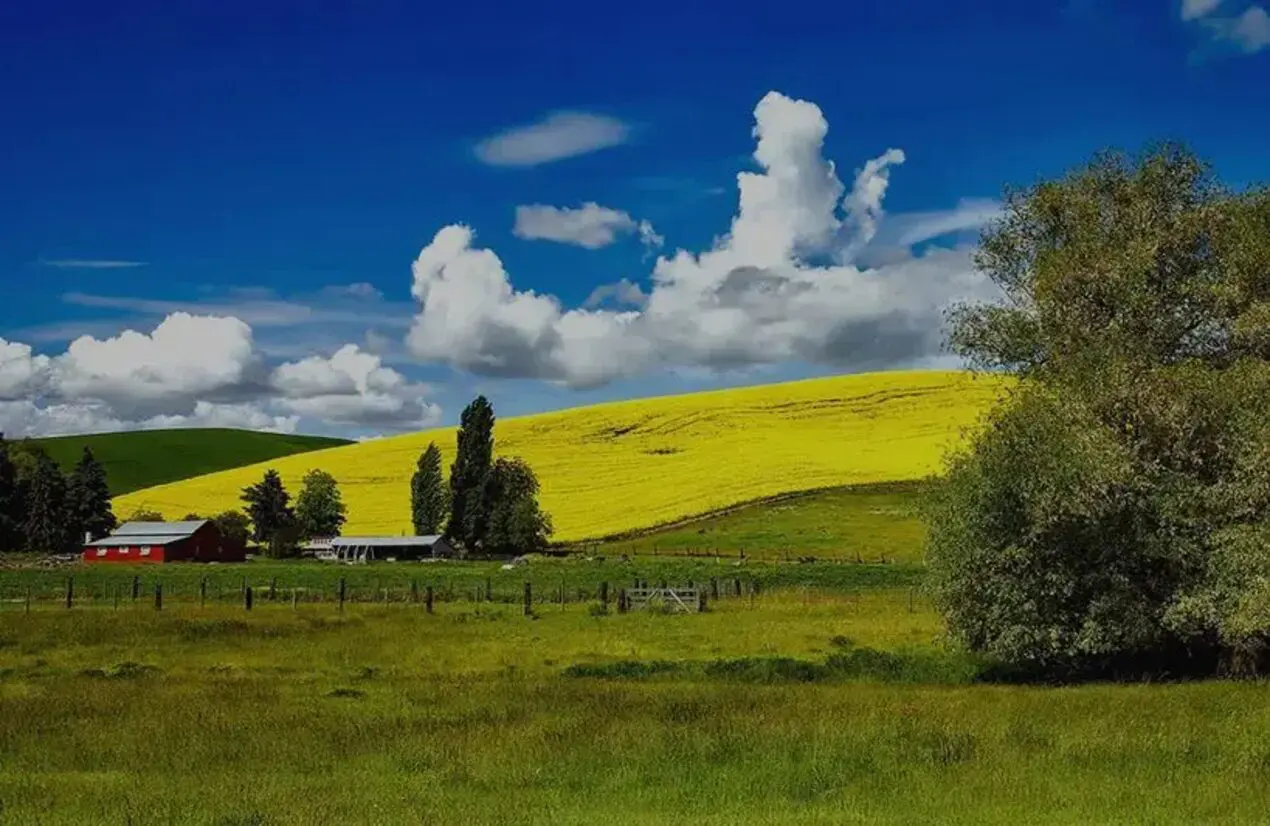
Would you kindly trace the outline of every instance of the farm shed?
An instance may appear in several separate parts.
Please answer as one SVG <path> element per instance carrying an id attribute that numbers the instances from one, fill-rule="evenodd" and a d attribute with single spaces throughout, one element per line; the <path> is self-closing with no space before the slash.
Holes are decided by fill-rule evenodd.
<path id="1" fill-rule="evenodd" d="M 108 537 L 86 543 L 83 552 L 83 560 L 87 563 L 160 563 L 182 561 L 215 562 L 241 562 L 245 560 L 245 547 L 222 536 L 213 521 L 202 520 L 179 522 L 126 522 Z"/>
<path id="2" fill-rule="evenodd" d="M 386 536 L 334 537 L 328 541 L 331 554 L 324 557 L 338 562 L 360 563 L 389 559 L 404 560 L 453 557 L 455 553 L 453 546 L 443 537 L 435 535 L 419 536 Z"/>

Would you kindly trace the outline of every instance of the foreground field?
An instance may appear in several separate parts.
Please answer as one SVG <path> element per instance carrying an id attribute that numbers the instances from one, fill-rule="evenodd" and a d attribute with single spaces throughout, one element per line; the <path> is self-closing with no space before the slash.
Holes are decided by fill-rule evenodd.
<path id="1" fill-rule="evenodd" d="M 846 485 L 920 479 L 938 470 L 944 454 L 1002 393 L 1002 379 L 959 372 L 897 372 L 849 376 L 609 404 L 500 421 L 496 429 L 497 451 L 504 455 L 520 455 L 532 464 L 542 481 L 541 502 L 555 522 L 557 541 L 573 541 L 617 535 L 788 492 Z M 275 467 L 294 493 L 305 471 L 317 467 L 333 473 L 340 482 L 350 513 L 345 533 L 397 534 L 409 531 L 408 481 L 421 451 L 434 439 L 442 449 L 446 468 L 452 459 L 455 432 L 449 428 L 311 453 L 135 492 L 115 500 L 116 511 L 126 513 L 145 505 L 170 516 L 240 507 L 241 488 L 258 480 L 267 467 Z"/>
<path id="2" fill-rule="evenodd" d="M 227 429 L 174 429 L 43 438 L 30 440 L 45 450 L 67 472 L 80 458 L 84 448 L 89 447 L 106 469 L 111 493 L 119 495 L 144 488 L 309 451 L 349 444 L 347 440 L 333 438 Z M 131 510 L 119 514 L 126 516 Z"/>
<path id="3" fill-rule="evenodd" d="M 269 608 L 252 614 L 190 607 L 165 613 L 41 610 L 0 623 L 0 818 L 6 823 L 158 822 L 183 824 L 470 823 L 1178 823 L 1259 822 L 1270 802 L 1270 702 L 1262 685 L 1211 683 L 1046 689 L 975 684 L 975 664 L 939 648 L 937 618 L 921 605 L 909 611 L 905 594 L 888 590 L 838 594 L 779 591 L 693 616 L 593 615 L 582 605 L 547 611 L 528 621 L 511 606 L 449 606 L 434 615 L 379 606 L 354 606 L 341 619 L 320 608 Z"/>

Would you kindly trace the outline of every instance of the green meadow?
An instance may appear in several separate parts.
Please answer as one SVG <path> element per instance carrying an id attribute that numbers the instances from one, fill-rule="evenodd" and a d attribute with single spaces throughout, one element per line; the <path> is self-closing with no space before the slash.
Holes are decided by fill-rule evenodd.
<path id="1" fill-rule="evenodd" d="M 538 606 L 530 619 L 514 604 L 459 602 L 440 604 L 432 615 L 415 605 L 350 603 L 342 614 L 328 604 L 212 606 L 38 608 L 0 615 L 0 823 L 320 824 L 348 823 L 1186 823 L 1257 822 L 1270 802 L 1270 699 L 1263 684 L 1088 685 L 1062 688 L 992 684 L 979 664 L 943 645 L 937 614 L 905 589 L 776 588 L 752 598 L 720 599 L 704 614 L 601 613 L 594 602 Z"/>
<path id="2" fill-rule="evenodd" d="M 348 439 L 213 428 L 202 429 L 192 428 L 125 432 L 40 438 L 30 440 L 69 472 L 80 458 L 85 447 L 90 448 L 106 470 L 111 494 L 115 496 L 157 485 L 294 454 L 349 444 Z M 129 514 L 117 514 L 122 520 Z"/>

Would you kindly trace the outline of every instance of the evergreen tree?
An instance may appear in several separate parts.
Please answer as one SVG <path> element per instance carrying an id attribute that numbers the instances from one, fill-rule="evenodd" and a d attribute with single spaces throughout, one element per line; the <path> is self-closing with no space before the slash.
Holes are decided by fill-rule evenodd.
<path id="1" fill-rule="evenodd" d="M 66 550 L 73 537 L 68 525 L 66 478 L 56 463 L 48 455 L 41 452 L 38 456 L 30 478 L 27 493 L 27 510 L 24 526 L 28 548 L 35 551 L 50 552 L 62 552 Z"/>
<path id="2" fill-rule="evenodd" d="M 252 537 L 256 542 L 266 543 L 269 556 L 282 556 L 289 550 L 288 546 L 292 538 L 295 525 L 295 515 L 290 503 L 290 498 L 277 471 L 269 468 L 260 482 L 244 489 L 241 498 L 247 505 L 247 514 L 251 521 L 253 530 Z"/>
<path id="3" fill-rule="evenodd" d="M 346 519 L 346 510 L 335 478 L 324 470 L 312 469 L 304 476 L 302 488 L 297 498 L 295 510 L 299 534 L 305 538 L 338 536 Z"/>
<path id="4" fill-rule="evenodd" d="M 14 551 L 22 548 L 22 526 L 25 510 L 22 499 L 17 470 L 10 456 L 8 444 L 0 433 L 0 551 Z"/>
<path id="5" fill-rule="evenodd" d="M 488 506 L 484 493 L 487 478 L 491 467 L 494 447 L 493 430 L 495 419 L 492 407 L 484 396 L 479 396 L 463 410 L 457 435 L 457 453 L 450 472 L 451 506 L 446 535 L 459 541 L 469 549 L 475 549 L 483 539 L 488 520 Z"/>
<path id="6" fill-rule="evenodd" d="M 486 535 L 483 539 L 483 547 L 488 553 L 507 555 L 542 551 L 547 547 L 552 528 L 550 517 L 540 510 L 537 499 L 540 484 L 530 466 L 518 458 L 500 458 L 494 464 L 487 478 L 485 501 L 490 503 Z"/>
<path id="7" fill-rule="evenodd" d="M 440 450 L 435 443 L 430 443 L 418 459 L 416 471 L 411 479 L 411 495 L 412 519 L 415 535 L 424 536 L 438 534 L 444 525 L 449 507 L 449 492 L 442 477 L 442 463 Z"/>
<path id="8" fill-rule="evenodd" d="M 119 525 L 112 510 L 107 478 L 105 469 L 95 458 L 89 448 L 85 446 L 80 460 L 69 476 L 67 494 L 67 513 L 74 534 L 78 539 L 87 533 L 95 540 L 107 535 Z"/>

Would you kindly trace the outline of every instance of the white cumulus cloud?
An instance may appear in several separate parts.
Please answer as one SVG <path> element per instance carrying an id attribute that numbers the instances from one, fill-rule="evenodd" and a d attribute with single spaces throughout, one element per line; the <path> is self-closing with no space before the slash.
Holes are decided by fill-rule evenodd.
<path id="1" fill-rule="evenodd" d="M 623 144 L 629 139 L 631 130 L 628 125 L 612 117 L 582 112 L 554 112 L 536 123 L 515 127 L 480 141 L 474 149 L 476 157 L 486 164 L 496 166 L 528 167 L 589 153 Z"/>
<path id="2" fill-rule="evenodd" d="M 293 433 L 303 420 L 332 427 L 422 428 L 438 421 L 441 410 L 426 400 L 428 388 L 383 365 L 381 357 L 349 343 L 328 357 L 313 355 L 269 367 L 253 345 L 251 326 L 236 318 L 192 315 L 180 311 L 168 316 L 149 333 L 128 330 L 104 340 L 85 335 L 71 342 L 64 353 L 52 356 L 36 354 L 29 345 L 0 339 L 0 432 L 15 436 L 182 427 L 228 427 Z"/>
<path id="3" fill-rule="evenodd" d="M 822 150 L 829 126 L 817 105 L 771 92 L 755 107 L 755 159 L 761 170 L 737 175 L 738 207 L 729 232 L 700 254 L 682 250 L 656 260 L 648 293 L 638 287 L 637 309 L 604 309 L 595 305 L 621 295 L 616 288 L 598 290 L 582 308 L 567 309 L 553 296 L 515 288 L 498 255 L 476 245 L 472 228 L 458 224 L 442 228 L 413 262 L 413 293 L 420 309 L 405 343 L 415 357 L 486 375 L 542 378 L 576 387 L 590 387 L 652 369 L 673 366 L 721 369 L 794 360 L 861 368 L 886 366 L 930 357 L 940 349 L 942 310 L 953 300 L 995 296 L 993 287 L 973 268 L 967 248 L 935 249 L 872 269 L 855 263 L 854 256 L 874 239 L 884 219 L 882 205 L 892 170 L 905 160 L 901 149 L 888 149 L 856 170 L 849 191 Z"/>
<path id="4" fill-rule="evenodd" d="M 636 233 L 646 246 L 660 246 L 664 241 L 647 221 L 637 222 L 626 212 L 604 207 L 594 202 L 588 202 L 577 208 L 563 208 L 538 204 L 517 206 L 515 213 L 514 235 L 525 240 L 545 240 L 575 245 L 590 249 L 598 249 L 614 243 L 620 235 Z"/>

